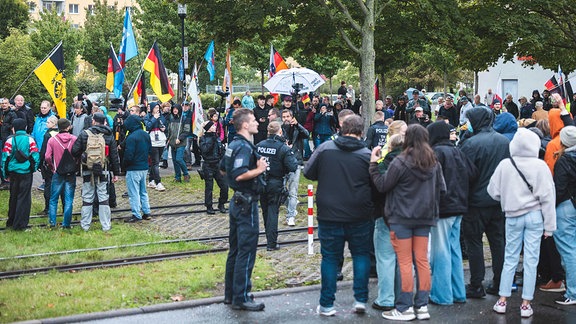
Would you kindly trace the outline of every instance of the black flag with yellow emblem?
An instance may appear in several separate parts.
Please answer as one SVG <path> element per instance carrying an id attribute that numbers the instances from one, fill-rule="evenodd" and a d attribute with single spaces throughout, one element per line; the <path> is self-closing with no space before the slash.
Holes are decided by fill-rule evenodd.
<path id="1" fill-rule="evenodd" d="M 36 75 L 45 87 L 51 96 L 56 106 L 58 115 L 62 118 L 66 118 L 66 81 L 64 71 L 64 60 L 62 46 L 62 42 L 61 40 L 47 57 L 34 71 Z"/>

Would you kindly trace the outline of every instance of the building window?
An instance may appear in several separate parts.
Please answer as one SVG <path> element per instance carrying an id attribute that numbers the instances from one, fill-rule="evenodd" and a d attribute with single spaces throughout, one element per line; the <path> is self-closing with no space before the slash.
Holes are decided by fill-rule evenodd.
<path id="1" fill-rule="evenodd" d="M 29 13 L 34 13 L 36 10 L 37 5 L 36 2 L 32 1 L 31 1 L 27 2 L 27 4 L 29 9 Z"/>
<path id="2" fill-rule="evenodd" d="M 71 24 L 71 27 L 75 29 L 78 29 L 79 28 L 79 24 Z"/>
<path id="3" fill-rule="evenodd" d="M 79 12 L 79 5 L 77 4 L 69 4 L 69 13 L 72 14 L 78 14 Z"/>
<path id="4" fill-rule="evenodd" d="M 50 11 L 55 10 L 58 14 L 62 14 L 64 10 L 63 6 L 63 2 L 52 1 L 48 1 L 44 0 L 42 3 L 42 9 L 45 11 Z"/>
<path id="5" fill-rule="evenodd" d="M 89 6 L 88 4 L 87 11 L 90 13 L 88 14 L 94 15 L 94 5 L 90 4 Z"/>

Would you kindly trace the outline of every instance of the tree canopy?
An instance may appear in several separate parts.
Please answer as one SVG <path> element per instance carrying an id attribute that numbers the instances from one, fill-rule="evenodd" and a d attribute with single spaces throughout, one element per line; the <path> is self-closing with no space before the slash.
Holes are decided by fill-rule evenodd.
<path id="1" fill-rule="evenodd" d="M 0 41 L 7 37 L 10 33 L 10 29 L 13 28 L 25 31 L 26 28 L 29 22 L 28 6 L 26 4 L 23 0 L 2 0 L 0 3 Z"/>

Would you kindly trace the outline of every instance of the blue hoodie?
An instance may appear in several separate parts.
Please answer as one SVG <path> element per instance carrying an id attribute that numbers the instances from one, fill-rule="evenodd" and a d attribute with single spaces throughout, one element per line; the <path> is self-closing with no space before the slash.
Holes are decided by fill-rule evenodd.
<path id="1" fill-rule="evenodd" d="M 505 136 L 511 141 L 518 128 L 518 124 L 515 117 L 511 113 L 505 112 L 495 117 L 495 121 L 493 127 L 495 131 Z"/>
<path id="2" fill-rule="evenodd" d="M 148 170 L 148 159 L 151 149 L 151 141 L 148 133 L 143 130 L 140 117 L 131 114 L 124 122 L 124 125 L 129 132 L 125 141 L 124 162 L 127 171 L 137 171 Z"/>

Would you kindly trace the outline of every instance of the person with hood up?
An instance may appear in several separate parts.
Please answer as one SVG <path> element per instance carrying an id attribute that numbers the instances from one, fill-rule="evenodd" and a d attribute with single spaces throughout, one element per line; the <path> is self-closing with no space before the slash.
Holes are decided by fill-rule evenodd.
<path id="1" fill-rule="evenodd" d="M 397 258 L 400 270 L 401 292 L 396 296 L 395 309 L 382 313 L 384 319 L 408 321 L 417 318 L 422 320 L 431 318 L 427 308 L 431 286 L 430 267 L 427 254 L 430 227 L 435 225 L 438 219 L 440 197 L 446 193 L 446 186 L 441 167 L 437 160 L 429 143 L 428 133 L 425 128 L 417 124 L 412 124 L 407 127 L 402 153 L 393 159 L 385 173 L 380 173 L 377 162 L 382 156 L 381 147 L 377 147 L 372 150 L 370 162 L 370 176 L 377 190 L 382 193 L 386 193 L 385 215 L 390 226 L 390 236 Z M 418 286 L 414 297 L 414 283 L 413 270 L 416 266 Z M 414 198 L 418 198 L 418 203 L 414 203 Z"/>
<path id="2" fill-rule="evenodd" d="M 355 300 L 353 308 L 356 313 L 365 313 L 368 299 L 368 284 L 370 269 L 370 247 L 372 238 L 370 234 L 374 224 L 371 217 L 374 206 L 372 199 L 372 189 L 368 171 L 370 156 L 370 152 L 365 146 L 361 138 L 363 125 L 361 117 L 353 115 L 344 120 L 341 129 L 341 135 L 333 141 L 326 142 L 315 149 L 304 169 L 304 174 L 307 179 L 318 181 L 317 199 L 319 236 L 321 244 L 321 288 L 319 305 L 316 311 L 323 316 L 332 316 L 336 314 L 336 310 L 334 306 L 338 269 L 340 261 L 343 257 L 344 245 L 347 240 L 353 260 L 354 274 L 354 283 L 353 287 Z"/>
<path id="3" fill-rule="evenodd" d="M 186 163 L 184 157 L 184 153 L 187 142 L 187 135 L 190 131 L 190 125 L 183 122 L 181 115 L 181 104 L 177 104 L 172 107 L 172 113 L 168 120 L 168 127 L 166 132 L 168 144 L 170 146 L 175 174 L 175 182 L 182 182 L 182 177 L 183 175 L 185 183 L 190 181 L 190 176 L 186 166 Z"/>
<path id="4" fill-rule="evenodd" d="M 429 299 L 436 304 L 445 305 L 451 305 L 455 303 L 462 303 L 466 301 L 466 296 L 460 237 L 460 232 L 462 217 L 468 210 L 468 203 L 469 185 L 477 175 L 477 169 L 460 150 L 451 142 L 450 137 L 453 127 L 443 121 L 439 121 L 427 126 L 430 138 L 430 144 L 442 168 L 442 172 L 446 183 L 447 193 L 440 198 L 439 219 L 435 227 L 431 228 L 430 260 L 432 273 L 432 285 Z"/>
<path id="5" fill-rule="evenodd" d="M 515 134 L 518 129 L 518 124 L 515 117 L 510 113 L 504 112 L 496 116 L 495 121 L 493 127 L 495 131 L 503 135 L 511 141 Z"/>
<path id="6" fill-rule="evenodd" d="M 522 128 L 517 131 L 510 144 L 510 158 L 505 159 L 500 162 L 490 180 L 487 191 L 492 198 L 499 201 L 506 218 L 506 242 L 504 264 L 502 270 L 499 292 L 500 298 L 493 307 L 494 311 L 501 314 L 506 314 L 507 300 L 511 295 L 511 290 L 520 255 L 520 251 L 523 243 L 523 276 L 522 303 L 520 309 L 520 313 L 523 318 L 531 317 L 533 313 L 531 302 L 534 296 L 534 292 L 540 248 L 540 239 L 542 235 L 548 240 L 556 229 L 555 192 L 553 179 L 544 162 L 537 157 L 541 141 L 536 134 L 526 129 Z"/>
<path id="7" fill-rule="evenodd" d="M 150 210 L 149 199 L 147 191 L 147 183 L 146 179 L 148 171 L 148 158 L 152 151 L 152 146 L 150 136 L 143 130 L 140 117 L 131 114 L 126 120 L 124 124 L 129 133 L 125 142 L 124 161 L 126 168 L 126 184 L 132 213 L 132 217 L 125 221 L 131 223 L 141 221 L 142 219 L 146 220 L 150 218 Z"/>
<path id="8" fill-rule="evenodd" d="M 488 194 L 487 189 L 490 178 L 500 161 L 509 157 L 509 140 L 504 136 L 496 132 L 492 126 L 494 115 L 488 108 L 473 108 L 466 113 L 468 119 L 467 126 L 467 131 L 471 136 L 460 142 L 462 151 L 469 160 L 475 165 L 479 172 L 476 181 L 471 182 L 468 204 L 468 212 L 463 215 L 463 232 L 468 252 L 471 276 L 466 291 L 467 298 L 483 298 L 487 293 L 497 295 L 499 286 L 504 254 L 504 217 L 499 203 Z M 492 254 L 493 284 L 485 291 L 483 284 L 485 274 L 484 253 L 482 238 L 484 233 L 486 233 Z"/>
<path id="9" fill-rule="evenodd" d="M 81 158 L 86 151 L 89 137 L 88 131 L 97 136 L 102 135 L 104 139 L 107 153 L 105 159 L 97 170 L 89 170 L 85 167 L 82 168 L 81 176 L 83 180 L 82 189 L 82 199 L 81 220 L 80 224 L 83 230 L 88 231 L 92 222 L 93 210 L 93 203 L 96 196 L 98 198 L 99 206 L 98 213 L 103 232 L 109 231 L 111 227 L 111 212 L 109 203 L 108 184 L 110 180 L 115 183 L 118 179 L 117 175 L 120 170 L 117 145 L 111 128 L 105 125 L 106 121 L 106 117 L 101 113 L 97 113 L 92 116 L 92 126 L 86 130 L 82 131 L 72 147 L 72 155 L 76 158 Z M 112 174 L 104 171 L 111 170 Z M 84 159 L 81 160 L 85 163 Z"/>
<path id="10" fill-rule="evenodd" d="M 555 93 L 553 96 L 555 103 L 559 109 L 552 108 L 548 113 L 548 117 L 550 129 L 550 134 L 552 138 L 546 147 L 546 151 L 544 159 L 554 176 L 554 166 L 559 155 L 557 154 L 561 151 L 562 147 L 561 141 L 559 135 L 562 128 L 568 125 L 573 125 L 573 122 L 564 104 L 560 95 Z"/>
<path id="11" fill-rule="evenodd" d="M 576 180 L 576 174 L 573 169 L 576 164 L 576 127 L 572 126 L 568 126 L 560 131 L 561 144 L 563 149 L 560 157 L 556 163 L 554 176 L 553 176 L 556 192 L 556 211 L 557 229 L 554 235 L 554 240 L 559 251 L 566 274 L 566 292 L 554 301 L 561 305 L 576 305 L 576 249 L 574 249 L 574 237 L 576 237 L 576 200 L 575 196 Z"/>
<path id="12" fill-rule="evenodd" d="M 74 196 L 76 185 L 76 160 L 72 159 L 71 150 L 77 138 L 69 132 L 71 128 L 71 124 L 69 120 L 62 118 L 57 121 L 58 129 L 58 133 L 47 140 L 46 149 L 45 160 L 52 174 L 50 183 L 51 183 L 48 212 L 49 220 L 49 227 L 56 227 L 56 215 L 59 196 L 63 196 L 63 215 L 62 228 L 71 228 L 72 213 Z M 69 173 L 65 173 L 60 170 L 69 169 Z"/>

